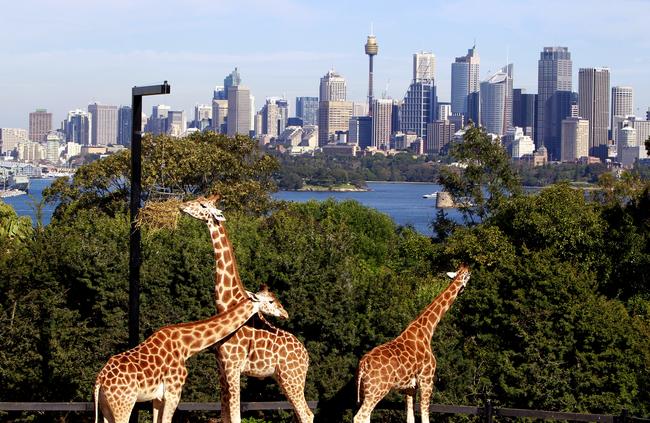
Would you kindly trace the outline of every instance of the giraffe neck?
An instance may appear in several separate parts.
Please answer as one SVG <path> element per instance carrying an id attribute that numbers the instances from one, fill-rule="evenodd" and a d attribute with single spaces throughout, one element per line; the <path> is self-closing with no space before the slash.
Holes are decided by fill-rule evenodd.
<path id="1" fill-rule="evenodd" d="M 225 312 L 204 320 L 193 322 L 175 325 L 170 329 L 181 331 L 180 339 L 183 344 L 183 354 L 186 359 L 216 343 L 235 331 L 258 311 L 252 300 L 246 299 Z"/>
<path id="2" fill-rule="evenodd" d="M 217 312 L 221 313 L 238 303 L 248 298 L 244 287 L 240 279 L 233 250 L 225 228 L 223 224 L 218 224 L 212 220 L 208 220 L 208 225 L 212 241 L 215 258 L 216 269 L 215 274 L 215 299 Z"/>
<path id="3" fill-rule="evenodd" d="M 430 342 L 433 334 L 440 320 L 449 309 L 455 300 L 462 286 L 461 279 L 462 278 L 458 277 L 452 281 L 450 285 L 437 296 L 403 332 L 402 335 L 417 334 L 425 338 Z"/>

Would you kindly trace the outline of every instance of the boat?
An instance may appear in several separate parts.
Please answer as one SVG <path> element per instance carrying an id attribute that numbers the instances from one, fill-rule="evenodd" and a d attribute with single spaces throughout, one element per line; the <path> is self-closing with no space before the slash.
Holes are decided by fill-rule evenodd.
<path id="1" fill-rule="evenodd" d="M 8 188 L 10 189 L 23 191 L 27 193 L 29 192 L 30 180 L 29 176 L 25 175 L 10 175 L 8 179 Z"/>
<path id="2" fill-rule="evenodd" d="M 437 199 L 438 193 L 439 192 L 435 192 L 428 194 L 424 194 L 422 197 L 426 199 Z"/>

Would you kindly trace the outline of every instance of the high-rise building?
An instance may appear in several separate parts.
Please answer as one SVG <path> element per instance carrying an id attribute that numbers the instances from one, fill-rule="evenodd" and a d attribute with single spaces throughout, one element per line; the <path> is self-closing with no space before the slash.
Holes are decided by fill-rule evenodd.
<path id="1" fill-rule="evenodd" d="M 319 101 L 318 97 L 296 97 L 296 116 L 302 119 L 304 125 L 318 125 L 318 103 Z"/>
<path id="2" fill-rule="evenodd" d="M 346 83 L 344 78 L 333 70 L 329 70 L 320 80 L 320 91 L 319 101 L 346 101 Z"/>
<path id="3" fill-rule="evenodd" d="M 436 120 L 448 120 L 448 118 L 452 113 L 451 108 L 451 104 L 449 103 L 438 102 L 437 107 Z"/>
<path id="4" fill-rule="evenodd" d="M 530 136 L 524 134 L 523 128 L 517 127 L 511 127 L 502 138 L 502 142 L 510 157 L 514 159 L 520 159 L 524 156 L 532 156 L 535 150 L 534 142 Z"/>
<path id="5" fill-rule="evenodd" d="M 184 111 L 175 111 L 169 110 L 167 117 L 167 134 L 174 137 L 180 137 L 186 132 L 187 128 L 187 121 L 186 116 Z"/>
<path id="6" fill-rule="evenodd" d="M 589 121 L 589 155 L 600 158 L 604 162 L 608 156 L 608 146 L 609 105 L 610 83 L 610 74 L 608 68 L 580 68 L 579 73 L 579 112 L 581 117 Z"/>
<path id="7" fill-rule="evenodd" d="M 118 144 L 125 146 L 130 146 L 131 142 L 133 121 L 132 116 L 132 108 L 129 106 L 121 106 L 118 110 Z"/>
<path id="8" fill-rule="evenodd" d="M 213 100 L 226 100 L 226 92 L 224 86 L 215 86 L 214 90 L 213 91 Z"/>
<path id="9" fill-rule="evenodd" d="M 168 125 L 168 114 L 172 107 L 162 104 L 152 106 L 152 113 L 150 117 L 147 122 L 146 131 L 151 133 L 154 135 L 158 135 L 167 133 Z"/>
<path id="10" fill-rule="evenodd" d="M 225 134 L 226 132 L 228 109 L 228 100 L 222 99 L 214 99 L 212 102 L 212 130 L 215 132 Z"/>
<path id="11" fill-rule="evenodd" d="M 345 132 L 349 131 L 349 122 L 352 115 L 352 103 L 345 101 L 321 101 L 319 104 L 319 110 L 318 139 L 319 147 L 326 146 L 337 132 Z"/>
<path id="12" fill-rule="evenodd" d="M 526 94 L 524 89 L 513 89 L 513 126 L 516 127 L 522 128 L 525 135 L 535 138 L 536 115 L 537 103 L 537 94 Z"/>
<path id="13" fill-rule="evenodd" d="M 372 118 L 369 116 L 352 116 L 349 122 L 349 131 L 348 142 L 353 143 L 358 145 L 360 149 L 364 149 L 372 145 Z"/>
<path id="14" fill-rule="evenodd" d="M 480 93 L 481 107 L 481 125 L 485 128 L 488 133 L 492 133 L 502 137 L 512 125 L 512 105 L 513 65 L 509 64 L 489 77 L 489 78 L 481 83 Z"/>
<path id="15" fill-rule="evenodd" d="M 233 137 L 238 134 L 249 136 L 252 122 L 251 113 L 252 108 L 250 90 L 242 85 L 234 85 L 229 87 L 227 95 L 228 99 L 227 132 L 228 136 Z"/>
<path id="16" fill-rule="evenodd" d="M 568 117 L 562 121 L 561 140 L 562 138 L 561 159 L 562 162 L 574 162 L 582 157 L 589 156 L 589 121 L 579 117 Z"/>
<path id="17" fill-rule="evenodd" d="M 44 142 L 48 133 L 52 130 L 52 114 L 48 113 L 46 109 L 36 109 L 36 111 L 29 113 L 29 140 L 36 142 Z"/>
<path id="18" fill-rule="evenodd" d="M 480 58 L 476 50 L 476 46 L 473 46 L 468 52 L 466 56 L 457 57 L 451 67 L 451 109 L 452 113 L 461 113 L 468 118 L 468 96 L 472 93 L 478 92 L 480 87 L 479 78 L 479 74 Z"/>
<path id="19" fill-rule="evenodd" d="M 268 135 L 272 137 L 278 137 L 284 130 L 286 126 L 288 117 L 288 104 L 286 100 L 276 97 L 266 98 L 266 102 L 261 111 L 262 124 L 261 129 L 261 134 Z"/>
<path id="20" fill-rule="evenodd" d="M 5 155 L 14 151 L 17 147 L 19 143 L 27 142 L 28 138 L 28 132 L 26 129 L 16 128 L 0 128 L 0 154 Z"/>
<path id="21" fill-rule="evenodd" d="M 194 108 L 194 118 L 192 123 L 192 127 L 201 130 L 203 130 L 209 127 L 211 123 L 212 113 L 212 106 L 205 104 L 196 104 Z"/>
<path id="22" fill-rule="evenodd" d="M 365 52 L 369 58 L 369 79 L 368 98 L 368 102 L 369 112 L 372 117 L 373 99 L 373 57 L 378 54 L 378 46 L 376 41 L 376 37 L 371 33 L 367 38 L 367 41 L 365 45 Z"/>
<path id="23" fill-rule="evenodd" d="M 424 153 L 431 154 L 440 154 L 451 141 L 453 135 L 456 131 L 457 127 L 454 123 L 447 120 L 437 120 L 428 124 L 427 136 L 424 151 Z"/>
<path id="24" fill-rule="evenodd" d="M 413 80 L 416 82 L 433 82 L 435 78 L 435 55 L 429 52 L 421 52 L 413 54 Z"/>
<path id="25" fill-rule="evenodd" d="M 571 55 L 567 47 L 543 47 L 538 64 L 537 123 L 535 137 L 536 147 L 545 146 L 550 160 L 559 160 L 561 147 L 561 121 L 570 115 L 570 103 L 566 102 L 571 98 L 572 84 L 572 66 Z"/>
<path id="26" fill-rule="evenodd" d="M 91 116 L 91 145 L 95 145 L 102 146 L 116 144 L 117 142 L 117 106 L 107 105 L 102 105 L 98 103 L 88 104 L 88 112 Z"/>
<path id="27" fill-rule="evenodd" d="M 58 164 L 60 155 L 60 147 L 62 140 L 56 132 L 51 132 L 46 136 L 45 155 L 45 160 L 53 164 Z"/>
<path id="28" fill-rule="evenodd" d="M 612 138 L 614 138 L 614 117 L 618 116 L 625 117 L 634 115 L 634 106 L 633 91 L 632 87 L 624 86 L 612 86 L 611 109 L 611 120 L 610 127 L 612 131 Z"/>
<path id="29" fill-rule="evenodd" d="M 392 116 L 393 101 L 389 99 L 375 99 L 372 104 L 372 110 L 371 114 L 372 120 L 372 146 L 382 150 L 388 150 L 390 145 L 391 126 Z"/>
<path id="30" fill-rule="evenodd" d="M 241 85 L 241 77 L 236 66 L 235 68 L 230 74 L 225 77 L 224 82 L 223 92 L 225 93 L 225 99 L 228 99 L 229 88 L 235 86 Z M 217 95 L 216 88 L 215 90 L 215 96 Z"/>
<path id="31" fill-rule="evenodd" d="M 65 134 L 65 138 L 67 142 L 73 142 L 82 145 L 90 145 L 91 139 L 91 127 L 92 125 L 90 113 L 79 109 L 68 112 L 67 117 L 63 122 L 63 130 Z"/>
<path id="32" fill-rule="evenodd" d="M 645 146 L 639 146 L 636 131 L 632 126 L 624 126 L 619 132 L 619 142 L 617 146 L 617 158 L 623 167 L 631 167 L 641 156 L 641 149 L 645 150 Z"/>

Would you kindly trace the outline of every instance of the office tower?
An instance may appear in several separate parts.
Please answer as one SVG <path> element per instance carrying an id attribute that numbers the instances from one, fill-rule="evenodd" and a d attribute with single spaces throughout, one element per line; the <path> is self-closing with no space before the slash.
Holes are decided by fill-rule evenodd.
<path id="1" fill-rule="evenodd" d="M 88 104 L 88 112 L 91 116 L 91 145 L 103 146 L 117 144 L 117 106 L 107 105 L 102 105 L 98 103 Z"/>
<path id="2" fill-rule="evenodd" d="M 413 54 L 413 80 L 417 82 L 433 82 L 435 78 L 435 55 L 429 52 L 421 52 Z"/>
<path id="3" fill-rule="evenodd" d="M 193 127 L 198 129 L 203 130 L 209 127 L 212 116 L 212 106 L 205 104 L 196 104 L 194 110 L 194 114 Z"/>
<path id="4" fill-rule="evenodd" d="M 214 90 L 213 91 L 213 100 L 226 100 L 226 92 L 224 86 L 215 86 Z"/>
<path id="5" fill-rule="evenodd" d="M 372 145 L 373 128 L 371 116 L 352 116 L 349 122 L 349 129 L 348 142 L 353 143 L 358 145 L 360 149 L 364 149 Z"/>
<path id="6" fill-rule="evenodd" d="M 272 137 L 277 137 L 283 132 L 286 126 L 288 117 L 288 105 L 287 100 L 275 97 L 266 98 L 266 102 L 261 111 L 262 126 L 261 127 L 261 134 L 269 135 Z"/>
<path id="7" fill-rule="evenodd" d="M 53 164 L 58 164 L 60 155 L 60 144 L 62 140 L 59 135 L 54 132 L 50 132 L 46 137 L 45 156 L 45 160 Z"/>
<path id="8" fill-rule="evenodd" d="M 611 118 L 610 127 L 612 131 L 612 138 L 614 138 L 614 119 L 616 116 L 625 117 L 634 115 L 634 110 L 633 91 L 632 87 L 622 86 L 612 86 L 611 107 Z"/>
<path id="9" fill-rule="evenodd" d="M 241 85 L 241 77 L 236 66 L 235 68 L 230 74 L 225 77 L 223 90 L 225 94 L 225 99 L 228 99 L 229 91 L 231 87 Z M 215 95 L 217 94 L 215 91 Z"/>
<path id="10" fill-rule="evenodd" d="M 607 150 L 608 140 L 609 108 L 610 78 L 609 69 L 605 68 L 581 68 L 579 71 L 579 112 L 581 117 L 589 121 L 589 155 L 600 158 L 604 162 L 608 156 Z"/>
<path id="11" fill-rule="evenodd" d="M 186 132 L 187 128 L 187 123 L 186 116 L 184 111 L 175 111 L 169 110 L 167 117 L 167 134 L 174 137 L 180 137 Z"/>
<path id="12" fill-rule="evenodd" d="M 447 117 L 447 121 L 454 124 L 457 131 L 462 129 L 466 126 L 465 125 L 464 115 L 459 113 L 455 113 L 453 114 L 452 114 Z"/>
<path id="13" fill-rule="evenodd" d="M 390 143 L 392 112 L 393 101 L 389 99 L 375 99 L 372 104 L 372 110 L 370 115 L 372 118 L 372 146 L 384 150 L 388 150 Z"/>
<path id="14" fill-rule="evenodd" d="M 353 116 L 366 116 L 370 114 L 369 107 L 368 109 L 368 104 L 364 102 L 352 102 L 353 110 Z"/>
<path id="15" fill-rule="evenodd" d="M 79 109 L 68 112 L 66 119 L 63 122 L 63 130 L 65 134 L 65 140 L 68 142 L 73 142 L 82 145 L 90 145 L 91 139 L 91 129 L 92 125 L 90 113 Z"/>
<path id="16" fill-rule="evenodd" d="M 436 120 L 447 120 L 448 118 L 452 113 L 451 108 L 451 104 L 449 103 L 438 102 L 437 105 Z"/>
<path id="17" fill-rule="evenodd" d="M 641 157 L 640 153 L 641 149 L 645 150 L 645 146 L 639 146 L 636 131 L 632 126 L 624 126 L 619 132 L 619 142 L 617 146 L 617 158 L 623 167 L 630 167 Z"/>
<path id="18" fill-rule="evenodd" d="M 526 94 L 524 89 L 513 89 L 513 126 L 516 127 L 522 128 L 525 135 L 535 138 L 536 113 L 537 105 L 537 94 Z"/>
<path id="19" fill-rule="evenodd" d="M 373 57 L 378 54 L 378 45 L 376 41 L 376 37 L 373 35 L 371 30 L 371 34 L 367 37 L 367 41 L 365 45 L 365 52 L 369 58 L 369 77 L 368 100 L 369 113 L 372 117 L 373 107 Z"/>
<path id="20" fill-rule="evenodd" d="M 401 116 L 402 100 L 393 100 L 392 120 L 391 125 L 391 133 L 394 133 L 400 131 L 401 120 Z"/>
<path id="21" fill-rule="evenodd" d="M 212 102 L 212 130 L 215 132 L 225 134 L 226 132 L 228 109 L 228 100 L 220 99 L 214 99 Z"/>
<path id="22" fill-rule="evenodd" d="M 453 135 L 457 129 L 455 123 L 445 120 L 437 120 L 428 124 L 427 136 L 425 145 L 424 152 L 428 154 L 441 154 L 448 144 L 450 143 Z"/>
<path id="23" fill-rule="evenodd" d="M 251 128 L 252 121 L 251 114 L 251 97 L 249 88 L 239 85 L 233 85 L 228 88 L 227 96 L 228 98 L 227 133 L 231 138 L 237 135 L 249 135 Z"/>
<path id="24" fill-rule="evenodd" d="M 481 83 L 480 89 L 481 113 L 482 125 L 488 133 L 492 133 L 502 137 L 512 125 L 512 103 L 513 65 L 509 64 L 497 72 Z"/>
<path id="25" fill-rule="evenodd" d="M 472 93 L 478 92 L 480 87 L 479 80 L 479 74 L 480 58 L 476 50 L 476 46 L 473 46 L 465 56 L 457 57 L 451 67 L 451 109 L 452 113 L 461 113 L 467 117 L 469 109 L 468 96 Z"/>
<path id="26" fill-rule="evenodd" d="M 287 120 L 287 127 L 293 126 L 302 127 L 304 126 L 304 122 L 301 118 L 297 117 L 289 117 Z"/>
<path id="27" fill-rule="evenodd" d="M 172 107 L 162 104 L 152 106 L 152 113 L 148 120 L 147 119 L 146 131 L 155 135 L 163 134 L 167 133 L 168 125 L 167 126 L 168 119 L 167 121 L 168 114 Z"/>
<path id="28" fill-rule="evenodd" d="M 562 121 L 561 138 L 561 162 L 574 162 L 583 157 L 589 156 L 589 140 L 590 124 L 588 120 L 578 117 L 568 117 Z"/>
<path id="29" fill-rule="evenodd" d="M 28 132 L 26 129 L 16 128 L 0 128 L 0 154 L 5 155 L 12 152 L 15 148 L 16 149 L 19 143 L 26 142 L 28 139 Z"/>
<path id="30" fill-rule="evenodd" d="M 36 109 L 36 111 L 29 113 L 29 140 L 36 142 L 44 142 L 48 133 L 52 130 L 52 114 L 48 113 L 46 109 Z"/>
<path id="31" fill-rule="evenodd" d="M 346 101 L 346 83 L 344 78 L 333 70 L 329 70 L 320 80 L 320 91 L 319 101 Z"/>
<path id="32" fill-rule="evenodd" d="M 542 145 L 546 147 L 550 160 L 560 160 L 561 140 L 561 121 L 570 114 L 570 103 L 565 103 L 570 97 L 566 93 L 572 91 L 572 66 L 571 55 L 567 47 L 544 47 L 538 62 L 538 84 L 536 137 L 535 141 L 538 148 Z"/>
<path id="33" fill-rule="evenodd" d="M 349 129 L 349 122 L 352 115 L 352 103 L 345 101 L 321 101 L 319 109 L 319 121 L 318 130 L 319 134 L 318 141 L 320 147 L 330 142 L 336 132 L 347 132 Z"/>
<path id="34" fill-rule="evenodd" d="M 476 91 L 468 95 L 468 103 L 467 120 L 466 118 L 467 123 L 471 122 L 476 126 L 480 125 L 481 120 L 480 97 L 480 91 Z"/>
<path id="35" fill-rule="evenodd" d="M 132 127 L 132 108 L 129 106 L 121 106 L 118 110 L 118 145 L 128 146 L 127 147 L 131 145 Z"/>
<path id="36" fill-rule="evenodd" d="M 302 119 L 304 125 L 318 125 L 318 104 L 319 100 L 318 97 L 296 97 L 296 116 Z"/>

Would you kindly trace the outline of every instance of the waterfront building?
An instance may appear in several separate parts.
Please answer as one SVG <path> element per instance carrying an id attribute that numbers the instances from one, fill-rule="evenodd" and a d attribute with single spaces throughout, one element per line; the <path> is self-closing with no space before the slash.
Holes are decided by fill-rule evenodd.
<path id="1" fill-rule="evenodd" d="M 561 138 L 562 142 L 561 153 L 561 162 L 575 162 L 581 158 L 589 156 L 589 136 L 590 126 L 588 120 L 578 117 L 567 117 L 562 122 Z"/>
<path id="2" fill-rule="evenodd" d="M 117 106 L 109 105 L 103 105 L 98 103 L 88 104 L 88 112 L 91 118 L 91 124 L 90 131 L 91 135 L 90 140 L 90 145 L 102 145 L 117 144 L 117 113 L 118 109 Z"/>
<path id="3" fill-rule="evenodd" d="M 572 67 L 571 54 L 566 47 L 544 47 L 538 62 L 538 85 L 535 139 L 536 147 L 545 146 L 550 160 L 559 160 L 561 153 L 561 123 L 563 119 L 570 115 L 572 83 Z"/>
<path id="4" fill-rule="evenodd" d="M 318 125 L 318 111 L 319 97 L 302 97 L 296 97 L 296 116 L 302 119 L 304 125 Z"/>
<path id="5" fill-rule="evenodd" d="M 492 133 L 498 136 L 503 136 L 512 125 L 512 103 L 513 65 L 509 64 L 492 75 L 486 80 L 481 83 L 480 93 L 481 105 L 481 125 L 485 128 L 488 133 Z"/>
<path id="6" fill-rule="evenodd" d="M 28 136 L 30 141 L 39 142 L 45 141 L 47 135 L 52 129 L 52 114 L 45 109 L 36 109 L 36 111 L 29 113 L 29 131 Z"/>
<path id="7" fill-rule="evenodd" d="M 609 111 L 610 73 L 608 68 L 581 68 L 579 71 L 579 112 L 581 117 L 589 121 L 589 155 L 600 158 L 604 162 L 608 156 L 607 150 L 608 140 Z"/>
<path id="8" fill-rule="evenodd" d="M 375 99 L 372 104 L 372 111 L 371 115 L 372 119 L 372 141 L 371 146 L 383 150 L 388 150 L 390 146 L 390 141 L 393 101 L 389 99 Z"/>
<path id="9" fill-rule="evenodd" d="M 457 57 L 451 65 L 451 113 L 459 113 L 468 116 L 469 112 L 469 94 L 476 93 L 480 90 L 479 76 L 480 58 L 476 50 L 476 46 L 473 46 L 465 56 Z"/>
<path id="10" fill-rule="evenodd" d="M 0 155 L 7 155 L 7 153 L 12 153 L 17 147 L 19 143 L 24 142 L 28 140 L 28 130 L 19 128 L 0 128 Z"/>
<path id="11" fill-rule="evenodd" d="M 236 135 L 249 135 L 253 121 L 251 114 L 252 110 L 252 101 L 249 89 L 241 85 L 233 85 L 228 87 L 227 95 L 228 99 L 227 125 L 227 135 L 233 137 Z"/>

